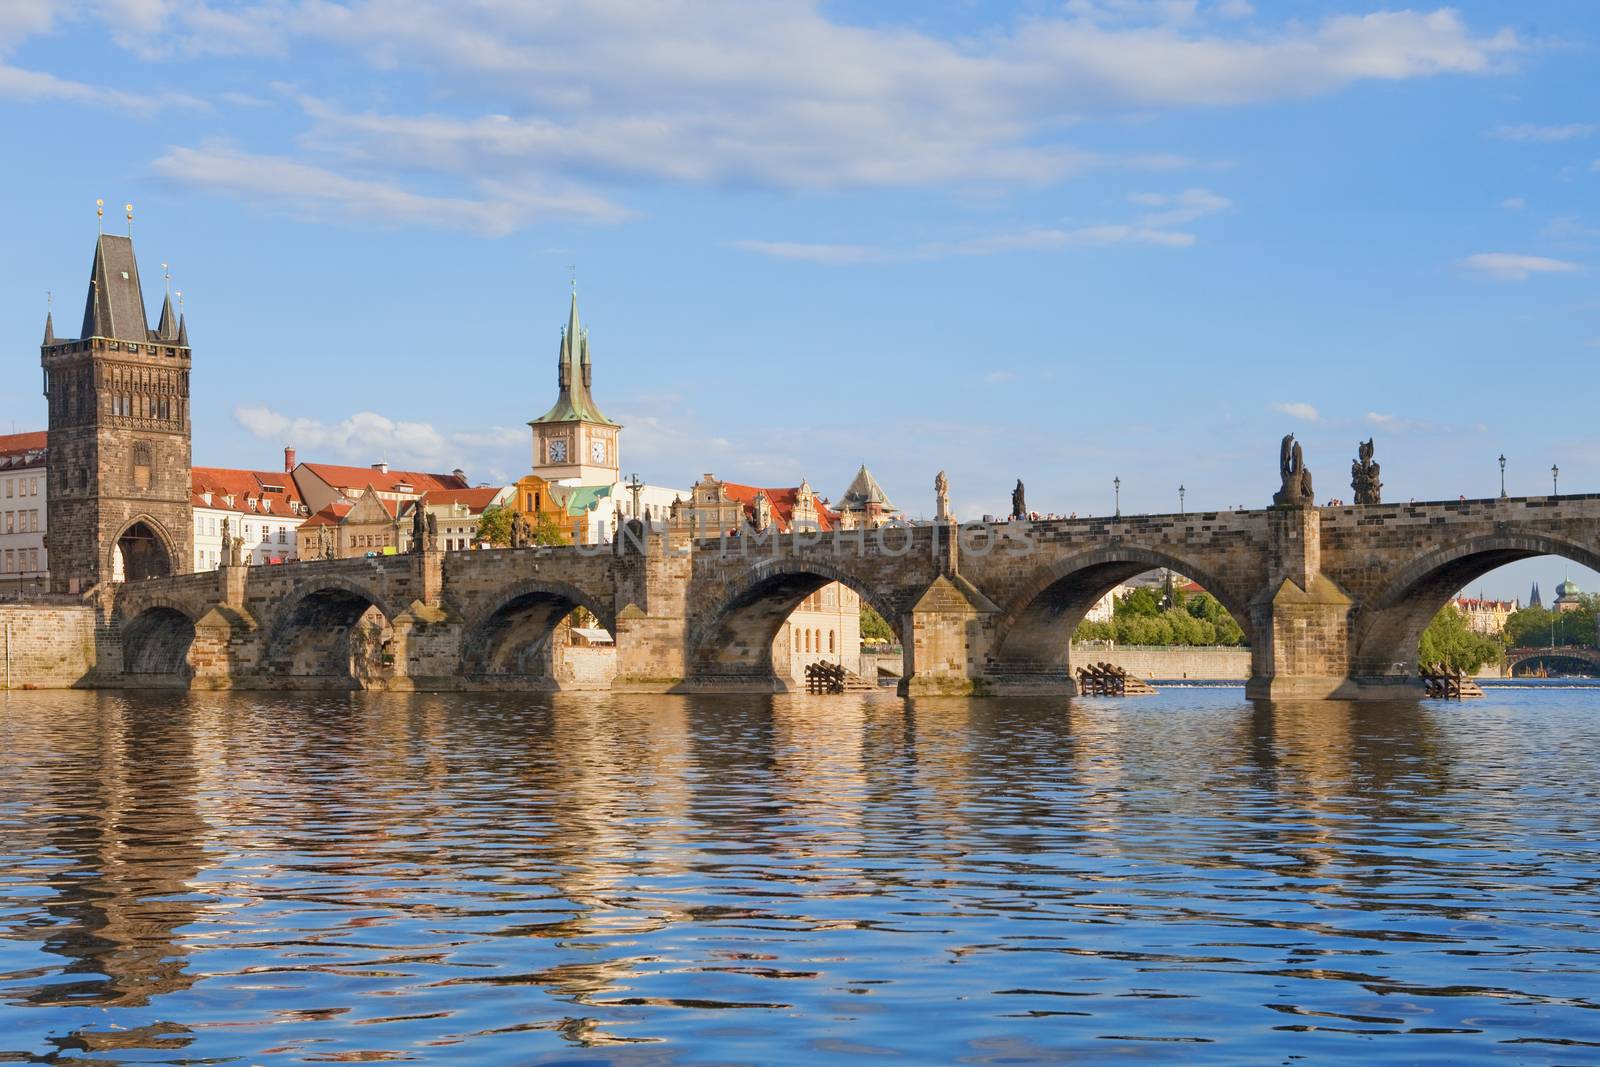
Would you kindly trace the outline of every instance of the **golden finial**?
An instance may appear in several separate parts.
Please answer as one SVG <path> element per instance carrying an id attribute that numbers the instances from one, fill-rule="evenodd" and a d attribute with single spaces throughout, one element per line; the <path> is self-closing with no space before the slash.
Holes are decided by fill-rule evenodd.
<path id="1" fill-rule="evenodd" d="M 100 233 L 103 233 L 104 199 L 96 199 L 97 217 L 97 227 Z"/>
<path id="2" fill-rule="evenodd" d="M 133 219 L 133 205 L 130 203 L 125 204 L 125 208 L 128 230 L 128 234 L 131 238 L 131 227 Z"/>

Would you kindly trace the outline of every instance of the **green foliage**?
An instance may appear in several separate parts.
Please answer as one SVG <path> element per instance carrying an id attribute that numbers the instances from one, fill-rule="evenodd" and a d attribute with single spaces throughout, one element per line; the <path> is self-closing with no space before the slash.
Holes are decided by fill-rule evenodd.
<path id="1" fill-rule="evenodd" d="M 1163 594 L 1152 588 L 1138 588 L 1114 603 L 1114 618 L 1108 622 L 1083 622 L 1072 637 L 1074 641 L 1113 641 L 1119 644 L 1148 645 L 1237 646 L 1245 643 L 1242 628 L 1212 595 L 1204 592 L 1187 595 L 1174 591 L 1175 604 L 1163 610 L 1161 606 Z"/>
<path id="2" fill-rule="evenodd" d="M 562 529 L 558 520 L 548 513 L 540 512 L 537 517 L 537 521 L 532 525 L 531 540 L 533 545 L 559 545 L 569 543 L 569 534 Z"/>
<path id="3" fill-rule="evenodd" d="M 513 511 L 500 505 L 491 505 L 485 509 L 480 516 L 475 535 L 477 541 L 487 543 L 494 547 L 510 547 Z"/>
<path id="4" fill-rule="evenodd" d="M 1566 613 L 1544 608 L 1525 608 L 1513 613 L 1508 618 L 1502 635 L 1506 647 L 1542 647 L 1568 645 L 1593 646 L 1596 642 L 1596 617 L 1600 612 L 1600 594 L 1582 594 L 1579 598 L 1579 608 Z"/>
<path id="5" fill-rule="evenodd" d="M 1435 616 L 1419 640 L 1418 653 L 1419 663 L 1428 665 L 1442 663 L 1452 669 L 1471 674 L 1486 664 L 1499 661 L 1503 656 L 1503 647 L 1499 639 L 1472 631 L 1465 615 L 1452 604 L 1446 604 Z"/>
<path id="6" fill-rule="evenodd" d="M 884 618 L 872 608 L 863 602 L 860 608 L 860 633 L 863 641 L 870 641 L 879 640 L 892 643 L 895 639 L 893 631 Z"/>

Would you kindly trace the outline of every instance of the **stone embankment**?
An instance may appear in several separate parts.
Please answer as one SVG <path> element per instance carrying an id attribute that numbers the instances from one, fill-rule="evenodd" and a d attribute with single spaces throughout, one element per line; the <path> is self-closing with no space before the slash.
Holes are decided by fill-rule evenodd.
<path id="1" fill-rule="evenodd" d="M 13 689 L 33 688 L 52 689 L 86 685 L 95 662 L 95 635 L 96 613 L 91 607 L 77 602 L 32 601 L 0 604 L 0 659 L 5 673 L 0 678 L 0 688 Z"/>
<path id="2" fill-rule="evenodd" d="M 1138 678 L 1171 681 L 1176 680 L 1247 681 L 1251 670 L 1251 653 L 1248 647 L 1220 646 L 1128 646 L 1108 647 L 1093 644 L 1072 646 L 1073 662 L 1105 662 L 1117 666 Z"/>

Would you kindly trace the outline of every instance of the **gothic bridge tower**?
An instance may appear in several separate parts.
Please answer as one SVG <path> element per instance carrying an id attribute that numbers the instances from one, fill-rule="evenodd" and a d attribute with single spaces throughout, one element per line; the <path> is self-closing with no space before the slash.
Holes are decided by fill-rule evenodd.
<path id="1" fill-rule="evenodd" d="M 187 571 L 192 552 L 190 382 L 191 355 L 185 322 L 174 314 L 169 291 L 156 329 L 149 329 L 131 237 L 102 234 L 97 242 L 79 339 L 57 339 L 48 314 L 41 354 L 48 411 L 48 543 L 52 590 L 75 593 L 109 581 L 130 580 Z"/>

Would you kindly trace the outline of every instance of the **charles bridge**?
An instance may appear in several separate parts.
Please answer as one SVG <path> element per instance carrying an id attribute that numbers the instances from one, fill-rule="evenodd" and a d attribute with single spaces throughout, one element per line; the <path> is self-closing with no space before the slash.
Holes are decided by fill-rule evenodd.
<path id="1" fill-rule="evenodd" d="M 769 648 L 785 619 L 804 597 L 831 580 L 851 586 L 896 629 L 904 649 L 904 694 L 1073 693 L 1069 637 L 1092 605 L 1118 583 L 1153 568 L 1172 568 L 1205 586 L 1239 622 L 1251 647 L 1250 696 L 1276 699 L 1417 697 L 1416 645 L 1428 621 L 1455 592 L 1489 570 L 1518 559 L 1554 553 L 1600 570 L 1600 496 L 1584 495 L 1192 513 L 743 536 L 685 541 L 635 527 L 604 549 L 567 546 L 406 555 L 221 569 L 101 587 L 94 684 L 207 688 L 541 689 L 561 685 L 549 668 L 550 635 L 574 608 L 587 608 L 616 639 L 618 692 L 769 691 L 786 687 L 774 671 Z M 380 615 L 387 635 L 381 657 L 359 655 L 361 622 Z"/>

